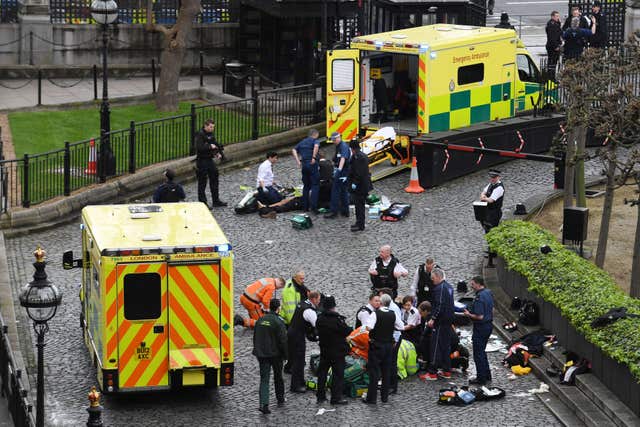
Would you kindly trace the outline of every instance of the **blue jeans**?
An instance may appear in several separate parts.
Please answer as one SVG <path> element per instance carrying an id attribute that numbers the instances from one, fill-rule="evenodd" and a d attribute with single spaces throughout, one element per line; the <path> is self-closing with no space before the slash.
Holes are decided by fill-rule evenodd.
<path id="1" fill-rule="evenodd" d="M 475 363 L 477 374 L 477 378 L 484 381 L 491 380 L 491 374 L 486 353 L 486 347 L 492 331 L 492 322 L 484 322 L 482 323 L 474 323 L 473 328 L 472 342 L 474 363 Z"/>
<path id="2" fill-rule="evenodd" d="M 349 214 L 349 194 L 346 182 L 341 182 L 338 178 L 334 178 L 332 186 L 331 193 L 330 208 L 331 212 L 336 213 L 340 212 L 347 215 Z"/>
<path id="3" fill-rule="evenodd" d="M 302 198 L 304 210 L 316 210 L 318 205 L 319 189 L 319 183 L 320 179 L 319 174 L 319 166 L 317 162 L 313 164 L 302 162 L 302 173 L 303 191 Z"/>
<path id="4" fill-rule="evenodd" d="M 258 187 L 258 194 L 257 199 L 262 203 L 266 205 L 270 205 L 278 202 L 282 200 L 282 197 L 278 191 L 271 186 L 267 186 L 263 190 L 262 187 Z"/>

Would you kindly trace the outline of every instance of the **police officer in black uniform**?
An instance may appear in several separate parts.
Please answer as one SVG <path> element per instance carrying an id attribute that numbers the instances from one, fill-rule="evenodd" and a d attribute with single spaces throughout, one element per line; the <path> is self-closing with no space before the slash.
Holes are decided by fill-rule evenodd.
<path id="1" fill-rule="evenodd" d="M 353 232 L 362 231 L 365 227 L 365 203 L 368 193 L 372 187 L 368 164 L 368 156 L 361 151 L 359 140 L 355 139 L 350 142 L 351 155 L 349 171 L 347 182 L 348 182 L 348 188 L 351 193 L 351 199 L 355 207 L 356 222 L 349 228 Z"/>
<path id="2" fill-rule="evenodd" d="M 372 263 L 369 268 L 369 272 L 372 284 L 372 291 L 376 292 L 387 287 L 393 291 L 393 298 L 397 298 L 398 280 L 399 277 L 405 277 L 409 274 L 406 269 L 400 262 L 391 252 L 391 247 L 388 245 L 383 245 L 379 250 L 379 255 Z"/>
<path id="3" fill-rule="evenodd" d="M 431 290 L 434 285 L 431 279 L 431 271 L 435 268 L 441 268 L 435 263 L 434 258 L 427 256 L 424 264 L 420 264 L 416 270 L 410 289 L 410 295 L 415 296 L 417 301 L 415 306 L 419 306 L 424 301 L 432 302 Z"/>
<path id="4" fill-rule="evenodd" d="M 224 157 L 222 145 L 217 142 L 213 133 L 215 126 L 213 119 L 208 119 L 201 130 L 197 133 L 195 137 L 197 177 L 198 183 L 198 200 L 203 203 L 207 204 L 207 200 L 205 192 L 208 179 L 212 198 L 212 207 L 223 207 L 228 205 L 219 199 L 219 193 L 218 182 L 219 174 L 213 158 L 222 160 Z"/>
<path id="5" fill-rule="evenodd" d="M 171 169 L 164 170 L 164 175 L 167 181 L 158 187 L 155 192 L 152 199 L 154 203 L 169 203 L 178 202 L 184 200 L 186 197 L 183 187 L 179 184 L 174 182 L 175 172 Z"/>
<path id="6" fill-rule="evenodd" d="M 390 391 L 392 367 L 397 363 L 393 358 L 394 351 L 393 350 L 394 340 L 393 336 L 395 329 L 400 330 L 404 328 L 402 322 L 389 307 L 392 301 L 390 296 L 386 294 L 381 296 L 381 308 L 377 310 L 369 317 L 366 328 L 370 330 L 369 337 L 369 356 L 367 366 L 367 370 L 369 377 L 369 385 L 366 398 L 363 395 L 363 402 L 369 404 L 375 404 L 377 400 L 378 379 L 382 378 L 381 393 L 381 402 L 387 402 Z"/>
<path id="7" fill-rule="evenodd" d="M 345 321 L 345 317 L 338 314 L 335 310 L 336 303 L 334 296 L 326 295 L 322 303 L 324 311 L 319 314 L 317 318 L 316 327 L 318 333 L 320 349 L 320 360 L 318 370 L 318 375 L 317 402 L 320 404 L 327 400 L 325 392 L 327 375 L 330 367 L 332 371 L 331 400 L 330 403 L 336 405 L 348 404 L 348 401 L 343 398 L 343 391 L 345 360 L 345 356 L 351 351 L 346 338 L 352 331 Z"/>
<path id="8" fill-rule="evenodd" d="M 313 341 L 317 341 L 316 325 L 317 317 L 317 308 L 320 303 L 320 293 L 316 291 L 311 291 L 308 295 L 308 299 L 299 303 L 294 313 L 287 332 L 288 336 L 289 357 L 291 362 L 291 380 L 290 391 L 297 393 L 304 393 L 306 389 L 304 378 L 305 352 L 306 348 L 306 339 Z"/>
<path id="9" fill-rule="evenodd" d="M 486 234 L 494 227 L 498 225 L 502 216 L 502 208 L 504 196 L 504 187 L 500 179 L 500 171 L 495 169 L 490 169 L 488 173 L 491 182 L 484 188 L 480 195 L 480 200 L 487 203 L 487 212 L 485 220 L 481 222 Z M 488 266 L 492 268 L 493 264 L 492 260 L 495 254 L 489 251 Z"/>

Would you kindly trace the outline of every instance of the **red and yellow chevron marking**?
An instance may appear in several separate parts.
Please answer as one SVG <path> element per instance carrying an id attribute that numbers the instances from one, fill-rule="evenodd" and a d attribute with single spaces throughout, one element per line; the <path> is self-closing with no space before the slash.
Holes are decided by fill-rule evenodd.
<path id="1" fill-rule="evenodd" d="M 220 296 L 219 289 L 220 277 L 217 264 L 191 264 L 191 265 L 169 266 L 169 310 L 170 326 L 169 331 L 170 351 L 187 349 L 192 351 L 195 347 L 214 349 L 219 352 L 220 344 Z"/>
<path id="2" fill-rule="evenodd" d="M 166 280 L 167 268 L 165 263 L 150 263 L 148 264 L 121 264 L 117 266 L 117 288 L 118 294 L 116 299 L 117 309 L 117 343 L 119 380 L 121 388 L 149 387 L 154 386 L 168 386 L 168 378 L 167 313 L 167 293 Z M 124 317 L 123 280 L 127 274 L 142 273 L 153 273 L 159 273 L 161 281 L 161 311 L 158 319 L 146 321 L 129 321 Z M 165 326 L 162 333 L 153 332 L 153 325 L 161 325 Z M 143 347 L 148 350 L 147 357 L 141 356 L 138 352 Z M 111 338 L 107 345 L 109 349 Z M 112 308 L 108 307 L 107 312 Z"/>
<path id="3" fill-rule="evenodd" d="M 426 54 L 420 54 L 419 56 L 418 91 L 418 110 L 417 114 L 418 128 L 418 133 L 428 133 L 428 112 L 426 107 L 427 87 L 427 77 Z"/>
<path id="4" fill-rule="evenodd" d="M 232 321 L 233 317 L 232 308 L 233 294 L 232 271 L 232 264 L 229 258 L 222 261 L 220 266 L 215 264 L 214 269 L 216 272 L 220 271 L 221 295 L 221 316 L 220 320 L 221 328 L 221 350 L 223 361 L 226 363 L 233 361 L 233 325 Z"/>
<path id="5" fill-rule="evenodd" d="M 194 349 L 171 350 L 170 353 L 170 369 L 182 369 L 183 367 L 196 366 L 202 366 L 220 368 L 220 359 L 216 350 L 209 348 L 192 348 Z"/>
<path id="6" fill-rule="evenodd" d="M 357 126 L 357 122 L 352 119 L 347 119 L 343 120 L 339 120 L 334 122 L 329 122 L 328 126 L 328 130 L 327 134 L 330 135 L 334 132 L 339 132 L 342 136 L 343 141 L 349 141 L 356 137 L 358 131 Z"/>

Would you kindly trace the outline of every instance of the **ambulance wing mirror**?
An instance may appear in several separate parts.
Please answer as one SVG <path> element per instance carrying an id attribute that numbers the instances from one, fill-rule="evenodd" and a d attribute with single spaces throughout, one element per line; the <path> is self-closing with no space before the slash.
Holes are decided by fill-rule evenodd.
<path id="1" fill-rule="evenodd" d="M 81 268 L 83 265 L 82 259 L 74 259 L 73 252 L 74 251 L 67 251 L 63 253 L 63 267 L 66 271 L 67 270 L 75 268 Z"/>

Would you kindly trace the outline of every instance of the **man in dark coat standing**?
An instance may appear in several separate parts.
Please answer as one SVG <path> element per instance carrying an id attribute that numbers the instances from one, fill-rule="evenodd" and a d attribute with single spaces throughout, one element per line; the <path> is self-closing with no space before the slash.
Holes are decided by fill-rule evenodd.
<path id="1" fill-rule="evenodd" d="M 555 80 L 555 71 L 557 63 L 559 59 L 560 51 L 562 44 L 562 32 L 560 20 L 560 13 L 557 11 L 553 11 L 545 29 L 547 38 L 546 47 L 548 57 L 547 68 L 551 78 Z"/>
<path id="2" fill-rule="evenodd" d="M 288 359 L 287 348 L 287 330 L 283 321 L 277 314 L 280 307 L 280 301 L 277 299 L 271 299 L 269 306 L 269 311 L 256 322 L 254 329 L 253 346 L 254 344 L 253 355 L 257 357 L 259 363 L 260 377 L 260 382 L 259 395 L 260 405 L 259 410 L 264 414 L 269 414 L 269 389 L 270 371 L 273 370 L 274 378 L 274 385 L 278 406 L 282 406 L 285 401 L 284 393 L 283 368 L 283 360 Z"/>
<path id="3" fill-rule="evenodd" d="M 212 199 L 212 207 L 225 207 L 227 204 L 219 199 L 219 173 L 214 161 L 214 159 L 218 159 L 222 160 L 224 156 L 223 151 L 223 146 L 217 142 L 213 132 L 215 128 L 215 124 L 212 119 L 208 119 L 201 130 L 195 136 L 196 160 L 196 172 L 198 184 L 198 200 L 203 203 L 207 204 L 207 200 L 205 192 L 208 180 Z"/>
<path id="4" fill-rule="evenodd" d="M 602 3 L 597 0 L 593 2 L 592 8 L 592 12 L 591 16 L 595 19 L 595 33 L 591 37 L 589 41 L 591 47 L 594 48 L 604 49 L 607 47 L 608 35 L 608 31 L 607 26 L 606 19 L 601 9 Z"/>
<path id="5" fill-rule="evenodd" d="M 316 326 L 319 338 L 320 354 L 320 360 L 318 370 L 317 403 L 320 404 L 326 401 L 326 381 L 329 367 L 332 371 L 331 399 L 330 403 L 334 405 L 348 404 L 348 401 L 343 396 L 344 371 L 345 367 L 345 357 L 349 352 L 350 348 L 345 338 L 351 333 L 351 328 L 345 323 L 345 317 L 338 314 L 335 310 L 336 305 L 335 298 L 330 295 L 326 295 L 323 303 L 324 311 L 317 316 Z"/>
<path id="6" fill-rule="evenodd" d="M 348 181 L 350 190 L 352 194 L 352 201 L 355 205 L 356 223 L 350 227 L 352 232 L 362 231 L 365 227 L 365 204 L 366 198 L 371 187 L 371 179 L 368 164 L 368 156 L 361 151 L 359 140 L 353 139 L 350 143 L 351 155 Z"/>

